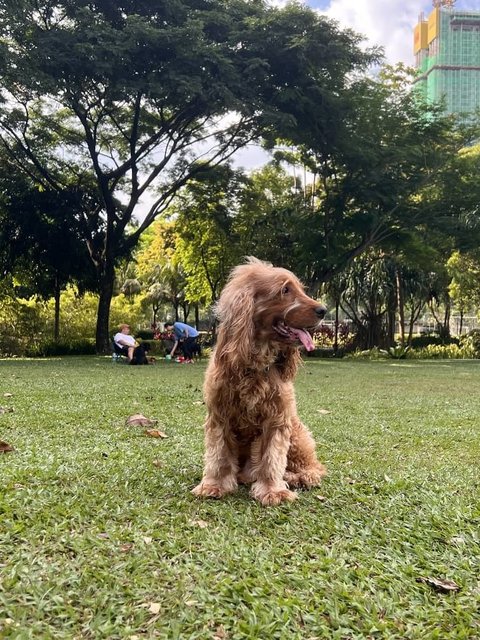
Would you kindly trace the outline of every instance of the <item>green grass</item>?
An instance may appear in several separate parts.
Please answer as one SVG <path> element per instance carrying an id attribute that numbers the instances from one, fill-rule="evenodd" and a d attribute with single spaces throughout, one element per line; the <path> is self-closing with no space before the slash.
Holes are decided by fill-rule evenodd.
<path id="1" fill-rule="evenodd" d="M 319 489 L 301 493 L 297 502 L 267 509 L 251 501 L 246 488 L 221 501 L 198 501 L 189 492 L 201 476 L 203 447 L 201 389 L 204 365 L 183 366 L 161 362 L 151 367 L 130 367 L 94 357 L 0 362 L 0 404 L 15 410 L 0 416 L 0 439 L 12 443 L 16 451 L 0 455 L 0 638 L 81 639 L 170 638 L 286 640 L 396 638 L 480 639 L 480 508 L 479 504 L 480 364 L 473 361 L 413 362 L 307 361 L 296 381 L 299 412 L 316 436 L 321 460 L 327 464 L 330 474 Z M 168 439 L 146 438 L 141 428 L 125 427 L 125 418 L 137 412 L 157 418 Z M 455 580 L 461 590 L 445 595 L 416 580 L 421 576 Z"/>

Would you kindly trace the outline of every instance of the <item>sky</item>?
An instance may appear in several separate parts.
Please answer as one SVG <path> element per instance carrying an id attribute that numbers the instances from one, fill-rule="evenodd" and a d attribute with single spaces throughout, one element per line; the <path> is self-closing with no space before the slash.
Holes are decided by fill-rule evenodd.
<path id="1" fill-rule="evenodd" d="M 413 30 L 422 11 L 427 18 L 433 7 L 431 1 L 419 0 L 304 0 L 304 4 L 337 21 L 341 27 L 350 28 L 361 34 L 365 34 L 365 46 L 379 45 L 383 47 L 386 61 L 391 64 L 402 62 L 410 66 L 414 65 L 413 44 Z M 233 158 L 234 164 L 242 167 L 247 170 L 256 168 L 269 161 L 269 157 L 256 146 L 251 146 L 238 152 Z M 480 0 L 456 0 L 455 9 L 480 10 Z M 288 0 L 270 0 L 270 4 L 279 7 L 286 5 Z"/>

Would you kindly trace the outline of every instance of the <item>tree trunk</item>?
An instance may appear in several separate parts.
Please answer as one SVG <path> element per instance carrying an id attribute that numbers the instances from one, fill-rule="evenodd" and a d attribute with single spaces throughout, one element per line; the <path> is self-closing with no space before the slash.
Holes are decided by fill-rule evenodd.
<path id="1" fill-rule="evenodd" d="M 194 310 L 195 316 L 195 327 L 198 329 L 200 325 L 199 322 L 200 322 L 199 317 L 199 309 L 198 304 L 195 304 Z"/>
<path id="2" fill-rule="evenodd" d="M 333 349 L 335 354 L 337 354 L 338 350 L 338 344 L 339 322 L 339 303 L 338 298 L 335 302 L 335 327 L 334 344 Z"/>
<path id="3" fill-rule="evenodd" d="M 400 330 L 400 335 L 401 345 L 404 346 L 405 344 L 405 308 L 404 297 L 403 282 L 401 274 L 399 269 L 397 267 L 396 272 L 397 303 L 398 307 Z"/>
<path id="4" fill-rule="evenodd" d="M 109 330 L 109 321 L 111 300 L 113 296 L 114 280 L 115 273 L 113 260 L 107 259 L 99 278 L 99 298 L 96 329 L 96 350 L 98 354 L 107 354 L 111 350 Z"/>

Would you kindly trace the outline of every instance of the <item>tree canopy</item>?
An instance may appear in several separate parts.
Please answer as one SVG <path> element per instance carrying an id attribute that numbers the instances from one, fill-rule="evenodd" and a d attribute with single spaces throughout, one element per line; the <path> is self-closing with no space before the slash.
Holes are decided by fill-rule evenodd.
<path id="1" fill-rule="evenodd" d="M 242 145 L 262 135 L 292 137 L 299 131 L 304 138 L 314 134 L 327 145 L 333 144 L 333 120 L 341 114 L 342 97 L 348 90 L 348 74 L 363 68 L 376 57 L 359 49 L 361 37 L 296 3 L 279 10 L 260 0 L 126 0 L 122 1 L 6 0 L 0 9 L 0 78 L 2 83 L 0 125 L 3 144 L 20 168 L 44 186 L 60 190 L 68 184 L 94 184 L 99 200 L 82 214 L 82 231 L 97 272 L 100 293 L 97 348 L 105 348 L 108 343 L 108 318 L 116 261 L 136 244 L 140 235 L 169 204 L 178 189 L 197 173 L 200 158 L 212 165 L 223 161 Z M 130 227 L 138 204 L 148 194 L 153 201 L 140 226 Z"/>

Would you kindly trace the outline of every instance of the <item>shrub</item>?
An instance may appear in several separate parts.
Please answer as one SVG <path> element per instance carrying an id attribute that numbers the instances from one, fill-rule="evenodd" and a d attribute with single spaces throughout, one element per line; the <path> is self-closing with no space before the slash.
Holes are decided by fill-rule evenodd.
<path id="1" fill-rule="evenodd" d="M 69 355 L 91 355 L 95 354 L 95 341 L 92 339 L 79 339 L 81 340 L 63 341 L 55 342 L 52 340 L 45 341 L 37 345 L 26 346 L 25 355 L 28 357 L 49 357 Z"/>
<path id="2" fill-rule="evenodd" d="M 459 339 L 453 337 L 449 338 L 445 338 L 437 335 L 421 335 L 419 336 L 415 336 L 412 338 L 411 345 L 412 349 L 420 349 L 426 347 L 430 345 L 438 345 L 459 344 Z"/>
<path id="3" fill-rule="evenodd" d="M 461 347 L 457 344 L 438 345 L 432 344 L 420 349 L 410 351 L 409 356 L 410 358 L 421 359 L 467 359 L 473 357 L 471 349 L 467 346 Z"/>
<path id="4" fill-rule="evenodd" d="M 476 358 L 480 358 L 480 329 L 473 329 L 466 336 L 462 336 L 460 340 L 460 344 L 466 348 L 470 349 L 472 353 L 471 357 Z"/>
<path id="5" fill-rule="evenodd" d="M 410 346 L 399 344 L 394 346 L 393 346 L 386 350 L 381 350 L 382 353 L 394 359 L 406 359 L 410 350 Z"/>
<path id="6" fill-rule="evenodd" d="M 154 331 L 152 330 L 139 330 L 135 335 L 136 338 L 143 340 L 151 341 L 154 340 Z"/>

